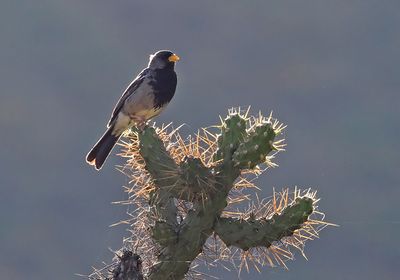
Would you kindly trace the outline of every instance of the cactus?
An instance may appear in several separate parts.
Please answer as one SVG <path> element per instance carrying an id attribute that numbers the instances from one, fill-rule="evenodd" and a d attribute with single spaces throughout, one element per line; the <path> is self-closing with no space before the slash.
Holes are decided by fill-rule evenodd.
<path id="1" fill-rule="evenodd" d="M 228 115 L 214 131 L 203 129 L 194 136 L 184 140 L 177 130 L 172 131 L 168 126 L 159 128 L 146 126 L 142 131 L 132 130 L 127 135 L 128 141 L 123 143 L 123 156 L 128 158 L 127 164 L 120 169 L 134 182 L 128 189 L 129 200 L 121 203 L 135 204 L 137 209 L 130 220 L 132 235 L 124 241 L 124 255 L 126 250 L 133 251 L 140 256 L 143 279 L 182 279 L 191 277 L 195 263 L 206 257 L 221 261 L 230 261 L 238 256 L 237 265 L 248 268 L 248 261 L 252 261 L 256 268 L 260 265 L 285 265 L 285 260 L 294 258 L 289 247 L 303 250 L 305 241 L 317 237 L 320 229 L 329 224 L 323 221 L 324 215 L 317 211 L 317 202 L 316 193 L 310 190 L 302 191 L 296 189 L 292 192 L 286 189 L 278 193 L 274 192 L 273 198 L 252 203 L 247 211 L 233 211 L 234 207 L 250 197 L 245 193 L 247 188 L 254 187 L 249 176 L 260 175 L 266 168 L 276 166 L 271 160 L 277 152 L 282 151 L 284 146 L 283 140 L 276 139 L 285 127 L 270 116 L 249 116 L 238 109 L 231 109 Z M 110 279 L 100 270 L 96 270 L 89 279 Z M 117 257 L 114 265 L 121 276 L 121 257 Z M 112 275 L 112 279 L 137 279 L 128 277 L 124 278 L 116 278 Z"/>

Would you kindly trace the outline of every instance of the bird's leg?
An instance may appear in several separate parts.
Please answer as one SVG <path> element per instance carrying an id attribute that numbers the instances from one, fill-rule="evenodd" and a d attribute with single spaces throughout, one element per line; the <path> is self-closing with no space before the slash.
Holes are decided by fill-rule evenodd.
<path id="1" fill-rule="evenodd" d="M 147 123 L 146 122 L 143 122 L 139 123 L 135 126 L 141 131 L 142 131 L 146 128 L 144 127 L 147 127 Z"/>
<path id="2" fill-rule="evenodd" d="M 139 131 L 143 131 L 147 124 L 146 120 L 142 117 L 134 116 L 132 119 L 132 120 L 134 124 L 134 126 L 136 126 Z"/>

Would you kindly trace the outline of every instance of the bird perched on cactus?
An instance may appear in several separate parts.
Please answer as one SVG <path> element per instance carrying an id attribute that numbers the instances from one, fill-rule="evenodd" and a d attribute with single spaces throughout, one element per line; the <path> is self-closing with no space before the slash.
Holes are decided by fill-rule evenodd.
<path id="1" fill-rule="evenodd" d="M 131 83 L 124 92 L 114 108 L 105 133 L 90 151 L 87 155 L 86 160 L 89 164 L 94 166 L 98 170 L 101 168 L 112 149 L 124 131 L 132 126 L 143 127 L 148 120 L 160 114 L 161 112 L 170 101 L 174 95 L 177 83 L 177 76 L 174 70 L 175 63 L 179 60 L 178 56 L 172 52 L 167 50 L 161 50 L 150 56 L 148 67 L 143 70 Z"/>

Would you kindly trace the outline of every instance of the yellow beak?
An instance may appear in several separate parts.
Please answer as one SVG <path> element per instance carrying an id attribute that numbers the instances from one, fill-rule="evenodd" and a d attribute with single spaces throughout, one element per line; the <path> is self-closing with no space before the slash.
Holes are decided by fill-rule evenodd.
<path id="1" fill-rule="evenodd" d="M 175 55 L 177 54 L 173 54 L 167 59 L 171 62 L 176 62 L 180 60 L 179 56 Z"/>

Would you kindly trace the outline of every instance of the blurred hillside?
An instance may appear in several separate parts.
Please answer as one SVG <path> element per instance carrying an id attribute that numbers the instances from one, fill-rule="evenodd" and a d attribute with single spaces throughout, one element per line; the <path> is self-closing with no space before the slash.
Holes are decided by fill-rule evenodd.
<path id="1" fill-rule="evenodd" d="M 177 67 L 179 80 L 176 97 L 157 122 L 187 123 L 184 132 L 189 133 L 200 127 L 214 124 L 229 107 L 253 105 L 254 111 L 273 112 L 276 117 L 288 125 L 285 135 L 288 150 L 277 157 L 279 168 L 270 171 L 257 182 L 266 197 L 272 194 L 272 187 L 297 186 L 316 188 L 323 199 L 320 204 L 329 220 L 342 225 L 322 232 L 321 239 L 310 243 L 306 250 L 308 263 L 298 253 L 296 262 L 287 263 L 290 270 L 264 268 L 263 273 L 241 274 L 242 279 L 372 279 L 397 279 L 400 256 L 400 212 L 397 207 L 400 194 L 399 181 L 400 59 L 400 2 L 387 0 L 281 1 L 137 1 L 71 0 L 7 1 L 0 2 L 0 144 L 0 270 L 2 279 L 80 279 L 74 273 L 90 273 L 90 266 L 111 260 L 112 254 L 107 248 L 118 249 L 125 234 L 125 227 L 108 228 L 110 224 L 125 218 L 125 209 L 110 203 L 125 198 L 121 187 L 129 182 L 113 166 L 123 161 L 114 154 L 99 173 L 84 163 L 84 156 L 103 131 L 114 104 L 127 84 L 147 63 L 148 55 L 158 49 L 171 48 L 182 58 Z M 222 279 L 235 279 L 236 272 L 212 271 Z"/>

